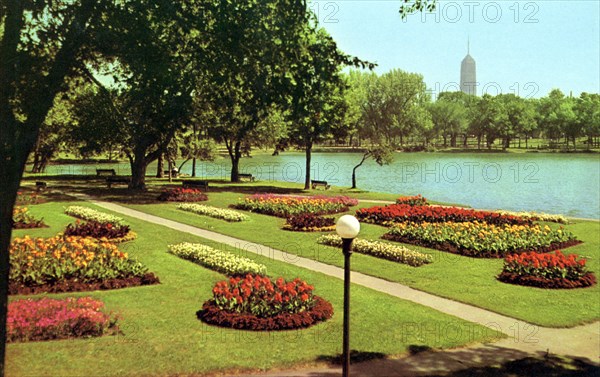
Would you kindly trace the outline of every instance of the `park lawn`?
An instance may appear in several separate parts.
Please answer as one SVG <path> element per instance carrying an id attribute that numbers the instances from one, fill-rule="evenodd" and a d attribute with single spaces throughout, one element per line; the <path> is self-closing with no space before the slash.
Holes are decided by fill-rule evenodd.
<path id="1" fill-rule="evenodd" d="M 9 344 L 7 348 L 7 375 L 63 376 L 72 375 L 106 376 L 127 375 L 154 375 L 158 376 L 263 370 L 308 365 L 332 358 L 341 352 L 343 285 L 341 280 L 258 255 L 246 255 L 266 265 L 270 276 L 299 277 L 315 285 L 317 294 L 332 302 L 335 312 L 331 320 L 305 330 L 274 332 L 255 332 L 225 329 L 206 325 L 197 319 L 195 313 L 211 295 L 212 286 L 224 276 L 167 253 L 167 244 L 183 242 L 201 242 L 241 255 L 244 251 L 201 239 L 192 235 L 123 216 L 139 236 L 135 241 L 121 245 L 121 249 L 142 262 L 162 280 L 160 285 L 115 290 L 33 296 L 40 297 L 92 296 L 105 302 L 107 310 L 121 313 L 123 335 L 95 338 Z M 401 355 L 416 347 L 447 348 L 483 341 L 491 341 L 504 336 L 492 330 L 364 287 L 352 285 L 351 348 L 368 354 Z M 59 232 L 74 219 L 63 214 L 63 208 L 71 204 L 81 204 L 96 208 L 92 204 L 72 202 L 51 202 L 30 207 L 32 212 L 45 218 L 50 228 L 14 231 L 14 236 L 49 237 Z M 32 296 L 10 296 L 11 300 Z M 255 222 L 247 222 L 247 226 L 252 227 Z"/>
<path id="2" fill-rule="evenodd" d="M 503 261 L 494 259 L 476 259 L 409 245 L 411 249 L 431 254 L 435 261 L 431 264 L 416 268 L 360 254 L 353 254 L 352 268 L 356 271 L 407 285 L 411 287 L 456 300 L 539 325 L 549 327 L 570 327 L 599 320 L 600 316 L 599 286 L 570 290 L 552 290 L 512 285 L 500 282 L 495 277 L 501 272 Z M 343 266 L 342 253 L 337 249 L 316 244 L 319 233 L 303 233 L 280 230 L 285 220 L 269 216 L 245 212 L 252 218 L 248 223 L 231 224 L 223 221 L 178 210 L 175 204 L 162 204 L 126 205 L 141 211 L 264 245 L 336 266 Z M 576 253 L 586 257 L 592 271 L 600 274 L 600 242 L 597 236 L 600 232 L 600 223 L 592 221 L 578 221 L 565 227 L 585 243 L 564 250 L 565 254 Z M 244 195 L 230 192 L 209 192 L 209 201 L 205 204 L 223 207 L 236 203 Z M 376 225 L 362 224 L 360 238 L 378 239 L 387 229 Z M 362 203 L 349 212 L 354 213 L 355 208 L 372 206 L 372 203 Z M 268 238 L 264 233 L 268 230 Z"/>

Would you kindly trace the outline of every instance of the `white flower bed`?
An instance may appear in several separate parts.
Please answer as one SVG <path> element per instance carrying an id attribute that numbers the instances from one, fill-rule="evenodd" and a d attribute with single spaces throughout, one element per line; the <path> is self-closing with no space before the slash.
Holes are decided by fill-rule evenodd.
<path id="1" fill-rule="evenodd" d="M 101 212 L 87 207 L 77 206 L 70 206 L 65 209 L 66 214 L 80 219 L 94 221 L 105 224 L 110 223 L 114 225 L 126 225 L 124 220 L 120 217 Z"/>
<path id="2" fill-rule="evenodd" d="M 415 267 L 433 262 L 433 257 L 430 255 L 411 250 L 405 247 L 377 241 L 372 241 L 361 239 L 354 239 L 352 246 L 352 250 L 356 252 L 409 265 Z M 342 247 L 342 240 L 340 236 L 331 234 L 332 235 L 324 235 L 318 238 L 317 242 L 329 246 Z"/>
<path id="3" fill-rule="evenodd" d="M 525 212 L 527 211 L 519 212 L 508 211 L 502 210 L 495 211 L 502 215 L 510 215 L 532 220 L 537 221 L 555 222 L 556 223 L 566 224 L 569 222 L 565 216 L 556 214 L 551 214 L 532 212 Z"/>
<path id="4" fill-rule="evenodd" d="M 169 245 L 167 250 L 171 253 L 179 257 L 193 262 L 208 268 L 225 274 L 230 276 L 235 275 L 244 275 L 249 273 L 254 274 L 266 275 L 267 270 L 266 266 L 255 262 L 248 258 L 242 257 L 201 244 L 187 243 L 182 243 L 175 245 Z"/>
<path id="5" fill-rule="evenodd" d="M 205 205 L 188 203 L 184 203 L 177 206 L 178 209 L 194 213 L 199 215 L 203 215 L 224 220 L 232 222 L 238 222 L 247 220 L 250 218 L 244 214 L 237 211 L 232 210 L 213 207 Z"/>

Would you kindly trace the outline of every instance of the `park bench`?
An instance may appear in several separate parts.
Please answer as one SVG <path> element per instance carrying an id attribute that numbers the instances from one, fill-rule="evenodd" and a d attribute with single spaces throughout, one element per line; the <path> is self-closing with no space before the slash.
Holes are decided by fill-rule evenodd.
<path id="1" fill-rule="evenodd" d="M 326 182 L 328 181 L 312 180 L 311 181 L 311 185 L 312 189 L 315 189 L 319 187 L 323 187 L 326 190 L 330 189 L 331 186 Z"/>
<path id="2" fill-rule="evenodd" d="M 47 183 L 43 181 L 36 181 L 35 183 L 36 189 L 37 191 L 41 191 L 46 189 L 47 187 Z"/>
<path id="3" fill-rule="evenodd" d="M 209 182 L 204 180 L 184 180 L 183 179 L 182 184 L 184 188 L 197 188 L 205 190 L 203 191 L 208 191 L 209 189 Z"/>
<path id="4" fill-rule="evenodd" d="M 116 172 L 115 169 L 96 169 L 97 176 L 116 176 Z"/>
<path id="5" fill-rule="evenodd" d="M 131 181 L 131 177 L 118 176 L 114 175 L 116 176 L 109 176 L 106 178 L 107 186 L 108 188 L 112 188 L 112 185 L 117 184 L 125 184 L 129 185 Z"/>
<path id="6" fill-rule="evenodd" d="M 172 170 L 171 173 L 171 177 L 176 178 L 178 177 L 178 171 L 174 170 Z M 169 172 L 168 170 L 164 170 L 164 175 L 168 177 L 169 176 Z"/>
<path id="7" fill-rule="evenodd" d="M 251 174 L 245 173 L 239 173 L 238 176 L 240 180 L 245 179 L 250 180 L 248 181 L 253 182 L 255 181 L 255 177 Z"/>

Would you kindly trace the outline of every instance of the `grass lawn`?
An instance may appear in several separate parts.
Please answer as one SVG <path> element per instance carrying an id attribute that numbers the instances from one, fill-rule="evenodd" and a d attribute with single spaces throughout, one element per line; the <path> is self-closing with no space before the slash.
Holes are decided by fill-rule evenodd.
<path id="1" fill-rule="evenodd" d="M 359 254 L 353 254 L 353 270 L 408 285 L 414 288 L 484 308 L 539 325 L 551 327 L 569 327 L 598 320 L 600 316 L 599 286 L 572 290 L 552 290 L 510 285 L 498 281 L 494 278 L 501 272 L 503 260 L 475 259 L 413 246 L 407 247 L 433 255 L 434 263 L 416 268 Z M 271 247 L 337 266 L 343 266 L 342 254 L 337 249 L 316 244 L 319 233 L 300 233 L 280 230 L 285 220 L 264 215 L 248 213 L 252 219 L 248 222 L 234 224 L 177 210 L 175 204 L 151 203 L 153 193 L 148 196 L 147 204 L 124 203 L 131 208 L 250 241 L 264 244 Z M 576 253 L 586 257 L 591 270 L 600 273 L 600 223 L 592 221 L 579 221 L 566 227 L 585 243 L 564 250 L 565 254 Z M 244 196 L 244 189 L 237 192 L 218 191 L 209 193 L 209 201 L 204 203 L 220 207 L 228 207 Z M 362 224 L 360 238 L 378 239 L 387 229 L 376 225 Z M 286 188 L 278 185 L 270 191 L 281 192 Z M 372 206 L 372 203 L 362 203 L 359 207 Z M 377 196 L 371 192 L 369 199 Z M 268 187 L 260 192 L 269 192 Z"/>
<path id="2" fill-rule="evenodd" d="M 121 314 L 123 335 L 97 338 L 9 344 L 7 348 L 7 375 L 63 376 L 84 375 L 94 376 L 129 375 L 177 375 L 226 371 L 262 370 L 304 365 L 332 358 L 341 352 L 343 284 L 340 280 L 264 257 L 252 255 L 253 259 L 266 265 L 270 276 L 299 277 L 315 285 L 317 294 L 332 302 L 335 312 L 331 320 L 305 330 L 276 332 L 255 332 L 224 329 L 206 325 L 197 319 L 195 313 L 211 295 L 212 286 L 224 276 L 166 253 L 167 244 L 182 242 L 202 242 L 240 254 L 244 252 L 210 242 L 194 236 L 123 216 L 139 236 L 135 241 L 122 245 L 121 249 L 142 262 L 162 280 L 160 285 L 105 291 L 47 295 L 53 297 L 78 296 L 92 296 L 105 302 L 107 309 Z M 360 286 L 352 286 L 351 332 L 352 349 L 368 354 L 400 355 L 415 347 L 447 348 L 502 337 L 497 332 Z M 50 228 L 14 231 L 14 236 L 49 237 L 59 232 L 74 219 L 63 214 L 63 208 L 74 202 L 50 202 L 44 204 L 29 206 L 32 213 L 43 217 Z M 244 224 L 228 224 L 237 236 L 249 238 L 251 230 L 277 219 L 253 216 L 252 221 Z M 266 228 L 261 231 L 263 241 L 272 234 L 275 242 L 291 234 Z M 175 217 L 178 213 L 170 205 L 141 207 L 145 210 L 154 210 Z M 214 194 L 213 201 L 234 199 L 236 194 Z M 187 216 L 202 223 L 204 218 Z M 11 296 L 11 300 L 23 297 Z M 203 224 L 208 227 L 217 225 Z"/>

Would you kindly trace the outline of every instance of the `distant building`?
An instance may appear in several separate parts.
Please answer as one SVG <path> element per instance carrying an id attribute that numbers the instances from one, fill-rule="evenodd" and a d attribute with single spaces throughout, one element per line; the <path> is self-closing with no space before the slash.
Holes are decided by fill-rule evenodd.
<path id="1" fill-rule="evenodd" d="M 468 41 L 468 49 L 466 57 L 462 61 L 461 65 L 461 69 L 460 88 L 462 92 L 473 95 L 477 95 L 476 67 L 476 63 L 474 59 L 470 56 L 470 44 Z"/>

